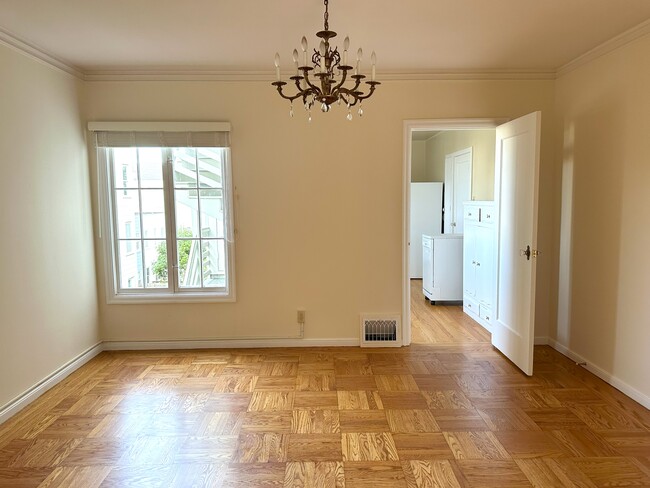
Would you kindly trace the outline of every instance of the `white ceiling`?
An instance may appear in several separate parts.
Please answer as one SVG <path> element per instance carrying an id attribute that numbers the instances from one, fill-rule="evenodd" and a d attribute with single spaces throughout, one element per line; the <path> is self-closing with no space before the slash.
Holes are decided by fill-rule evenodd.
<path id="1" fill-rule="evenodd" d="M 288 72 L 291 53 L 303 34 L 315 46 L 315 31 L 322 29 L 323 3 L 315 0 L 0 0 L 0 30 L 84 72 L 120 70 L 272 71 L 274 52 L 279 51 Z M 650 18 L 650 0 L 401 0 L 332 0 L 330 4 L 330 28 L 340 33 L 334 44 L 342 44 L 342 38 L 350 34 L 352 52 L 362 45 L 367 60 L 372 49 L 378 54 L 378 73 L 476 72 L 492 70 L 553 72 L 585 52 Z"/>

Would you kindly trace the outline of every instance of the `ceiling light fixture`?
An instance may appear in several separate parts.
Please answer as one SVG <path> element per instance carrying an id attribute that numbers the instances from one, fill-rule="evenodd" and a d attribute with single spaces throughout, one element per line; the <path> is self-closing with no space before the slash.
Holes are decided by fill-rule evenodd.
<path id="1" fill-rule="evenodd" d="M 359 116 L 363 115 L 362 102 L 373 94 L 376 87 L 380 83 L 376 81 L 376 56 L 374 51 L 371 56 L 371 80 L 364 83 L 368 85 L 366 94 L 360 90 L 361 83 L 367 77 L 361 73 L 362 48 L 358 48 L 355 68 L 348 64 L 349 37 L 345 37 L 343 55 L 340 54 L 337 47 L 332 48 L 329 41 L 338 34 L 329 30 L 328 14 L 328 0 L 324 0 L 325 11 L 324 16 L 324 30 L 317 32 L 316 36 L 321 39 L 318 50 L 314 49 L 311 59 L 312 66 L 308 66 L 308 45 L 306 37 L 302 37 L 301 45 L 302 49 L 302 66 L 299 66 L 299 54 L 296 48 L 293 52 L 293 61 L 295 65 L 296 74 L 289 79 L 295 82 L 298 92 L 292 96 L 288 96 L 283 93 L 283 88 L 288 83 L 281 80 L 279 53 L 275 54 L 276 81 L 271 84 L 276 87 L 281 97 L 290 101 L 290 116 L 293 117 L 293 101 L 301 98 L 308 115 L 308 120 L 311 121 L 311 107 L 320 102 L 321 111 L 328 112 L 334 103 L 345 104 L 348 110 L 347 119 L 352 121 L 352 107 L 359 104 L 357 112 Z M 318 81 L 311 82 L 309 77 L 311 70 Z M 350 77 L 352 81 L 348 87 L 343 86 Z M 347 76 L 350 70 L 354 70 L 354 74 Z"/>

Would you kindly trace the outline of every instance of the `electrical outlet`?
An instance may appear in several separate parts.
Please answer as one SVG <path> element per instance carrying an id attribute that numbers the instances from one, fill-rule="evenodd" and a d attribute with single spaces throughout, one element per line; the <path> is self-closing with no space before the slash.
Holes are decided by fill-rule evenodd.
<path id="1" fill-rule="evenodd" d="M 305 311 L 303 310 L 298 310 L 297 313 L 297 322 L 300 324 L 304 324 L 305 322 Z"/>

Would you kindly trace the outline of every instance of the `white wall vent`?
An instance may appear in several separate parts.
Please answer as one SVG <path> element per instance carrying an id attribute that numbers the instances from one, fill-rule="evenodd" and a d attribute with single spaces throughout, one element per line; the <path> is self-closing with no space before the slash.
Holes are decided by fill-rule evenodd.
<path id="1" fill-rule="evenodd" d="M 361 347 L 397 347 L 401 346 L 401 323 L 399 315 L 362 315 L 361 318 L 360 343 Z"/>

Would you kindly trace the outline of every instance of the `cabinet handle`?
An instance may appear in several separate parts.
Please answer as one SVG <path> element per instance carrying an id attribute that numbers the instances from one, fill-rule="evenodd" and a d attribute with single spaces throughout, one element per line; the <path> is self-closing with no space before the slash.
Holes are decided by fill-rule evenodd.
<path id="1" fill-rule="evenodd" d="M 490 318 L 489 316 L 488 316 L 486 316 L 486 320 L 488 320 L 489 322 Z"/>
<path id="2" fill-rule="evenodd" d="M 486 218 L 490 219 L 489 218 L 491 217 L 490 214 L 486 214 Z"/>
<path id="3" fill-rule="evenodd" d="M 476 263 L 476 261 L 472 261 L 472 264 L 475 265 Z"/>
<path id="4" fill-rule="evenodd" d="M 480 267 L 480 262 L 477 262 L 476 265 Z"/>

